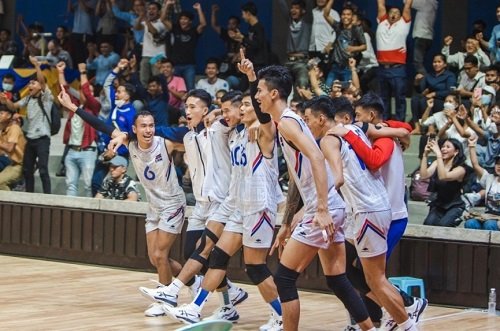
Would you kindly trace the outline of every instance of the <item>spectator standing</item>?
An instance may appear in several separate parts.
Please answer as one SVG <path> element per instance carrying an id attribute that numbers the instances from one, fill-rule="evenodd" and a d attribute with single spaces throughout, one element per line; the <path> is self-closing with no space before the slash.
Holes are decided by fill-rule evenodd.
<path id="1" fill-rule="evenodd" d="M 0 32 L 0 57 L 4 55 L 16 55 L 17 53 L 17 46 L 15 42 L 11 39 L 11 34 L 10 30 L 6 29 L 1 29 Z"/>
<path id="2" fill-rule="evenodd" d="M 459 77 L 459 85 L 456 91 L 462 99 L 468 101 L 465 106 L 471 106 L 469 101 L 473 95 L 475 88 L 482 88 L 486 86 L 485 79 L 485 74 L 479 70 L 479 62 L 476 56 L 471 55 L 467 55 L 464 59 L 463 69 Z"/>
<path id="3" fill-rule="evenodd" d="M 88 197 L 92 197 L 91 183 L 95 165 L 97 145 L 96 144 L 96 132 L 89 124 L 84 122 L 79 116 L 75 116 L 74 112 L 69 112 L 68 119 L 64 131 L 63 142 L 69 149 L 64 161 L 66 172 L 66 195 L 71 196 L 78 196 L 78 184 L 80 177 L 82 177 L 84 188 L 84 196 Z M 86 64 L 82 63 L 77 66 L 80 73 L 81 90 L 80 91 L 80 100 L 74 100 L 87 112 L 96 116 L 99 114 L 100 106 L 99 102 L 94 98 L 92 91 L 93 90 L 87 78 Z M 59 82 L 68 92 L 69 88 L 64 77 L 64 62 L 57 64 L 59 75 Z"/>
<path id="4" fill-rule="evenodd" d="M 144 34 L 142 56 L 140 63 L 140 79 L 143 86 L 146 86 L 149 79 L 152 75 L 156 75 L 159 73 L 155 66 L 151 62 L 152 59 L 158 56 L 165 56 L 166 52 L 165 45 L 166 27 L 160 18 L 161 5 L 158 3 L 153 1 L 148 3 L 146 12 L 136 20 L 134 27 L 137 30 L 144 30 Z"/>
<path id="5" fill-rule="evenodd" d="M 168 31 L 172 34 L 171 43 L 169 50 L 169 57 L 175 64 L 176 71 L 174 75 L 183 77 L 188 90 L 193 89 L 195 85 L 196 65 L 196 47 L 200 36 L 207 24 L 206 19 L 201 7 L 200 3 L 196 3 L 192 6 L 196 11 L 199 19 L 199 23 L 195 28 L 193 25 L 194 14 L 189 11 L 183 11 L 179 14 L 177 22 L 173 23 L 169 17 L 170 13 L 174 8 L 175 0 L 166 0 L 164 10 L 162 14 L 162 20 Z"/>
<path id="6" fill-rule="evenodd" d="M 405 121 L 406 115 L 406 64 L 407 56 L 406 39 L 409 33 L 411 22 L 411 12 L 412 0 L 407 0 L 404 5 L 403 11 L 396 7 L 391 7 L 387 10 L 385 4 L 385 0 L 377 0 L 378 8 L 377 22 L 379 23 L 376 32 L 377 56 L 379 64 L 379 74 L 380 90 L 384 105 L 385 110 L 384 119 L 388 119 L 392 116 L 391 107 L 391 97 L 394 96 L 395 100 L 395 119 L 399 121 Z"/>
<path id="7" fill-rule="evenodd" d="M 68 13 L 73 13 L 74 17 L 73 29 L 70 38 L 71 38 L 71 42 L 74 48 L 74 52 L 72 55 L 74 63 L 83 63 L 87 57 L 84 51 L 83 51 L 88 40 L 93 34 L 92 22 L 96 5 L 96 0 L 68 0 L 67 5 Z"/>
<path id="8" fill-rule="evenodd" d="M 500 24 L 497 24 L 493 29 L 488 45 L 489 51 L 491 52 L 491 56 L 494 63 L 499 63 L 500 61 Z M 500 3 L 496 8 L 496 16 L 498 21 L 500 22 Z"/>
<path id="9" fill-rule="evenodd" d="M 307 64 L 308 58 L 308 53 L 312 28 L 311 23 L 306 21 L 305 17 L 306 11 L 306 3 L 302 0 L 293 0 L 288 8 L 286 0 L 279 0 L 280 12 L 285 15 L 288 21 L 287 42 L 287 59 L 284 65 L 291 71 L 294 79 L 294 86 L 305 89 L 309 84 Z"/>
<path id="10" fill-rule="evenodd" d="M 327 49 L 325 49 L 329 44 L 333 44 L 336 38 L 336 34 L 332 27 L 326 20 L 323 13 L 325 7 L 327 3 L 327 0 L 316 0 L 316 7 L 312 9 L 312 13 L 313 19 L 310 41 L 309 51 L 313 53 L 313 56 L 317 56 L 324 59 L 328 53 Z M 332 9 L 329 14 L 336 22 L 340 21 L 339 13 Z"/>
<path id="11" fill-rule="evenodd" d="M 99 48 L 100 52 L 99 54 L 95 49 L 93 52 L 89 52 L 89 57 L 86 62 L 88 70 L 96 70 L 95 81 L 96 84 L 102 86 L 106 78 L 109 73 L 118 63 L 120 59 L 119 55 L 113 51 L 113 46 L 108 42 L 102 41 Z"/>
<path id="12" fill-rule="evenodd" d="M 169 59 L 160 59 L 160 70 L 162 74 L 160 77 L 164 82 L 162 82 L 162 86 L 166 86 L 168 90 L 169 94 L 169 104 L 178 109 L 182 109 L 183 105 L 184 98 L 187 92 L 186 85 L 183 78 L 174 75 L 175 70 L 173 61 Z"/>
<path id="13" fill-rule="evenodd" d="M 440 148 L 436 140 L 430 140 L 425 148 L 421 162 L 420 169 L 421 178 L 426 179 L 431 178 L 430 190 L 436 193 L 435 197 L 430 203 L 429 213 L 424 221 L 424 225 L 428 225 L 454 227 L 458 225 L 457 220 L 462 214 L 465 209 L 465 205 L 461 198 L 461 191 L 464 184 L 464 180 L 466 173 L 465 162 L 465 158 L 462 144 L 455 139 L 446 139 Z M 437 159 L 428 167 L 427 157 L 430 152 L 435 153 Z"/>
<path id="14" fill-rule="evenodd" d="M 73 68 L 73 64 L 71 56 L 68 52 L 61 48 L 61 47 L 58 40 L 54 39 L 50 41 L 49 42 L 47 46 L 48 52 L 46 58 L 47 62 L 53 67 L 55 67 L 57 63 L 61 61 L 65 62 L 66 66 L 71 69 Z"/>
<path id="15" fill-rule="evenodd" d="M 126 158 L 117 155 L 109 161 L 109 173 L 104 179 L 102 184 L 95 197 L 101 199 L 123 200 L 132 201 L 138 201 L 140 198 L 140 194 L 135 181 L 131 177 L 126 174 L 128 165 L 128 162 Z"/>
<path id="16" fill-rule="evenodd" d="M 196 84 L 196 89 L 202 89 L 208 92 L 211 96 L 213 101 L 215 100 L 217 91 L 222 90 L 229 91 L 229 85 L 227 81 L 218 77 L 219 71 L 219 61 L 215 58 L 211 58 L 206 61 L 205 73 L 206 77 L 199 80 Z"/>
<path id="17" fill-rule="evenodd" d="M 480 48 L 479 41 L 472 36 L 467 37 L 465 43 L 465 52 L 458 52 L 450 55 L 450 46 L 453 42 L 453 36 L 446 36 L 444 39 L 444 45 L 441 51 L 447 58 L 448 65 L 458 68 L 459 72 L 463 70 L 465 58 L 469 55 L 473 55 L 478 59 L 479 67 L 486 67 L 490 66 L 491 62 L 487 54 Z"/>
<path id="18" fill-rule="evenodd" d="M 112 10 L 115 17 L 126 22 L 130 25 L 133 34 L 134 42 L 134 54 L 140 64 L 142 53 L 142 47 L 144 36 L 144 29 L 135 29 L 135 24 L 138 18 L 144 16 L 145 9 L 145 5 L 144 0 L 135 0 L 133 3 L 132 12 L 121 11 L 117 4 L 116 5 L 116 0 L 110 0 L 112 5 Z"/>
<path id="19" fill-rule="evenodd" d="M 326 84 L 330 86 L 333 81 L 338 80 L 346 82 L 352 80 L 352 72 L 349 66 L 349 58 L 355 58 L 359 59 L 360 52 L 367 50 L 366 42 L 362 28 L 353 24 L 353 7 L 343 7 L 341 14 L 341 21 L 335 21 L 330 14 L 334 0 L 328 0 L 323 12 L 325 18 L 336 32 L 336 38 L 332 46 L 329 58 L 330 62 L 330 71 L 327 76 Z"/>
<path id="20" fill-rule="evenodd" d="M 10 189 L 9 185 L 22 178 L 22 164 L 26 142 L 24 135 L 21 128 L 13 118 L 14 112 L 2 104 L 0 107 L 0 190 L 5 191 L 9 191 Z"/>
<path id="21" fill-rule="evenodd" d="M 27 140 L 23 162 L 23 173 L 27 192 L 34 192 L 34 179 L 35 165 L 38 169 L 42 184 L 44 194 L 51 194 L 51 185 L 48 167 L 51 131 L 48 117 L 50 113 L 54 100 L 53 96 L 47 85 L 41 70 L 40 64 L 34 56 L 29 58 L 36 70 L 36 79 L 32 79 L 28 84 L 28 95 L 17 102 L 13 103 L 4 96 L 0 96 L 0 102 L 4 104 L 11 110 L 17 110 L 27 106 L 27 111 L 26 120 L 24 128 Z"/>
<path id="22" fill-rule="evenodd" d="M 413 63 L 417 74 L 416 79 L 422 78 L 422 76 L 426 74 L 426 70 L 424 64 L 425 55 L 432 45 L 434 33 L 434 26 L 438 5 L 438 0 L 413 0 L 411 8 L 417 11 L 414 20 L 413 32 L 412 34 L 414 41 L 414 52 Z M 408 0 L 404 0 L 405 3 Z"/>
<path id="23" fill-rule="evenodd" d="M 117 47 L 117 42 L 118 30 L 117 25 L 116 18 L 113 13 L 111 0 L 97 0 L 95 14 L 99 19 L 96 30 L 97 40 L 98 44 L 99 42 L 106 41 L 111 44 L 115 47 Z"/>

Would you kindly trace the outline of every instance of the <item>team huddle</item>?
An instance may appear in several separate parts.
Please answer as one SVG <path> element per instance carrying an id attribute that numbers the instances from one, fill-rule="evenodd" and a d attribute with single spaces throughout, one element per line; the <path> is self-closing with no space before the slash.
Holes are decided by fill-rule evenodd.
<path id="1" fill-rule="evenodd" d="M 116 149 L 126 144 L 136 173 L 146 192 L 149 207 L 146 219 L 146 233 L 149 258 L 158 271 L 159 286 L 153 289 L 141 287 L 140 292 L 154 301 L 144 313 L 148 316 L 167 316 L 183 323 L 192 324 L 200 322 L 204 305 L 210 293 L 216 290 L 220 293 L 221 306 L 207 319 L 237 321 L 240 317 L 235 307 L 249 295 L 226 279 L 226 271 L 230 258 L 242 248 L 247 275 L 270 308 L 270 319 L 260 330 L 299 330 L 300 308 L 296 279 L 318 253 L 328 286 L 342 302 L 351 316 L 349 330 L 375 330 L 374 316 L 384 308 L 388 314 L 380 326 L 383 330 L 417 330 L 416 325 L 427 304 L 425 299 L 414 298 L 392 286 L 385 276 L 386 260 L 404 232 L 408 215 L 404 199 L 405 191 L 402 149 L 409 141 L 409 129 L 405 123 L 382 120 L 383 104 L 378 96 L 368 93 L 353 106 L 346 98 L 316 97 L 306 103 L 304 119 L 289 108 L 286 101 L 292 90 L 292 76 L 284 66 L 268 66 L 255 73 L 251 62 L 243 56 L 239 68 L 250 80 L 250 93 L 232 91 L 223 96 L 220 111 L 208 111 L 213 99 L 205 90 L 196 89 L 188 92 L 186 102 L 187 128 L 156 127 L 152 115 L 146 111 L 138 112 L 134 120 L 133 132 L 120 132 L 74 105 L 64 90 L 58 97 L 64 107 L 74 112 L 96 129 L 113 137 L 108 148 Z M 184 150 L 196 203 L 188 222 L 184 251 L 186 262 L 183 267 L 169 258 L 169 251 L 183 226 L 186 202 L 183 191 L 179 184 L 171 155 L 174 150 Z M 274 241 L 273 237 L 278 208 L 284 197 L 278 184 L 278 143 L 286 161 L 290 178 L 290 186 L 287 201 L 301 199 L 303 206 L 297 213 L 298 222 L 284 221 Z M 266 260 L 269 250 L 279 249 L 280 262 L 274 274 L 267 267 Z M 184 286 L 188 286 L 194 300 L 190 303 L 178 306 L 178 294 Z"/>

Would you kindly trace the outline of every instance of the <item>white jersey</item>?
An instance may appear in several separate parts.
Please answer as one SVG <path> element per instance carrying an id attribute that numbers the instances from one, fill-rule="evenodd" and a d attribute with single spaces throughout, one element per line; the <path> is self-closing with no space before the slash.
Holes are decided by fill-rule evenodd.
<path id="1" fill-rule="evenodd" d="M 150 208 L 157 210 L 165 210 L 171 208 L 178 208 L 179 205 L 185 204 L 185 196 L 183 191 L 179 184 L 174 165 L 168 153 L 165 143 L 165 139 L 155 136 L 153 139 L 152 145 L 149 149 L 145 150 L 140 149 L 137 141 L 132 141 L 128 146 L 132 162 L 136 173 L 145 190 Z"/>
<path id="2" fill-rule="evenodd" d="M 360 213 L 366 213 L 389 210 L 391 209 L 388 197 L 380 171 L 374 172 L 370 171 L 355 152 L 347 141 L 341 138 L 341 154 L 343 165 L 343 171 L 345 182 L 340 189 L 343 197 L 348 205 L 352 210 L 354 215 Z M 361 129 L 355 125 L 346 125 L 345 127 L 353 132 L 357 135 L 364 141 L 366 145 L 371 146 L 371 143 Z"/>
<path id="3" fill-rule="evenodd" d="M 272 158 L 267 158 L 263 155 L 257 142 L 248 142 L 248 130 L 245 128 L 235 128 L 234 135 L 230 137 L 230 145 L 232 169 L 235 175 L 232 180 L 235 180 L 236 186 L 236 201 L 237 205 L 243 217 L 266 210 L 277 213 L 277 205 L 282 202 L 284 198 L 278 183 L 279 172 L 277 154 L 277 146 L 275 145 Z"/>
<path id="4" fill-rule="evenodd" d="M 279 139 L 283 154 L 288 166 L 289 172 L 292 176 L 297 186 L 305 206 L 305 214 L 309 215 L 315 213 L 317 209 L 317 193 L 311 165 L 309 160 L 279 133 Z M 345 204 L 335 188 L 333 175 L 328 165 L 325 160 L 327 176 L 324 180 L 328 182 L 328 205 L 330 210 L 335 209 L 345 208 Z M 311 132 L 301 117 L 296 114 L 291 110 L 287 108 L 281 116 L 281 119 L 288 118 L 294 119 L 299 125 L 301 129 L 312 141 L 316 142 Z"/>
<path id="5" fill-rule="evenodd" d="M 231 164 L 228 140 L 229 134 L 233 128 L 228 127 L 220 121 L 216 121 L 207 129 L 208 141 L 209 142 L 206 147 L 206 157 L 207 157 L 205 178 L 202 190 L 202 195 L 207 197 L 212 201 L 223 202 L 227 197 L 229 189 L 231 174 Z"/>
<path id="6" fill-rule="evenodd" d="M 390 158 L 380 169 L 380 170 L 389 199 L 391 207 L 392 216 L 392 220 L 398 220 L 408 217 L 408 213 L 404 198 L 406 193 L 405 186 L 405 179 L 403 155 L 402 149 L 399 143 L 394 142 L 394 149 Z"/>
<path id="7" fill-rule="evenodd" d="M 193 192 L 196 201 L 208 202 L 208 197 L 203 195 L 203 187 L 206 175 L 207 167 L 207 157 L 206 155 L 208 142 L 209 144 L 207 130 L 203 129 L 199 133 L 194 131 L 190 131 L 184 136 L 183 141 L 185 148 L 185 152 L 186 162 L 189 169 Z"/>

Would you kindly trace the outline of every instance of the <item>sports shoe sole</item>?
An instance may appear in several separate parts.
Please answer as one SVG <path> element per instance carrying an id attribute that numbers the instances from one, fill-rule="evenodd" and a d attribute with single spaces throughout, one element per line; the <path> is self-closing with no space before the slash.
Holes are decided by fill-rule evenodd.
<path id="1" fill-rule="evenodd" d="M 147 289 L 143 288 L 144 287 L 139 287 L 139 289 L 142 295 L 153 302 L 161 302 L 166 304 L 172 307 L 176 307 L 177 306 L 177 302 L 176 302 L 152 295 L 148 293 Z"/>

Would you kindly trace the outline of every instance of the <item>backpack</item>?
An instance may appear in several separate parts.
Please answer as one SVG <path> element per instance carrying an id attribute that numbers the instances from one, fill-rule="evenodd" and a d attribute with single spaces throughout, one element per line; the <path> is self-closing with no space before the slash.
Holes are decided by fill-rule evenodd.
<path id="1" fill-rule="evenodd" d="M 51 136 L 56 135 L 59 131 L 61 127 L 61 112 L 59 108 L 54 101 L 52 104 L 52 106 L 50 110 L 50 119 L 49 117 L 40 98 L 37 98 L 37 101 L 44 114 L 45 117 L 48 121 L 50 126 Z"/>
<path id="2" fill-rule="evenodd" d="M 424 201 L 428 200 L 432 192 L 429 192 L 428 189 L 430 181 L 430 178 L 426 179 L 421 179 L 420 171 L 418 167 L 411 175 L 410 194 L 411 199 L 415 201 Z"/>

